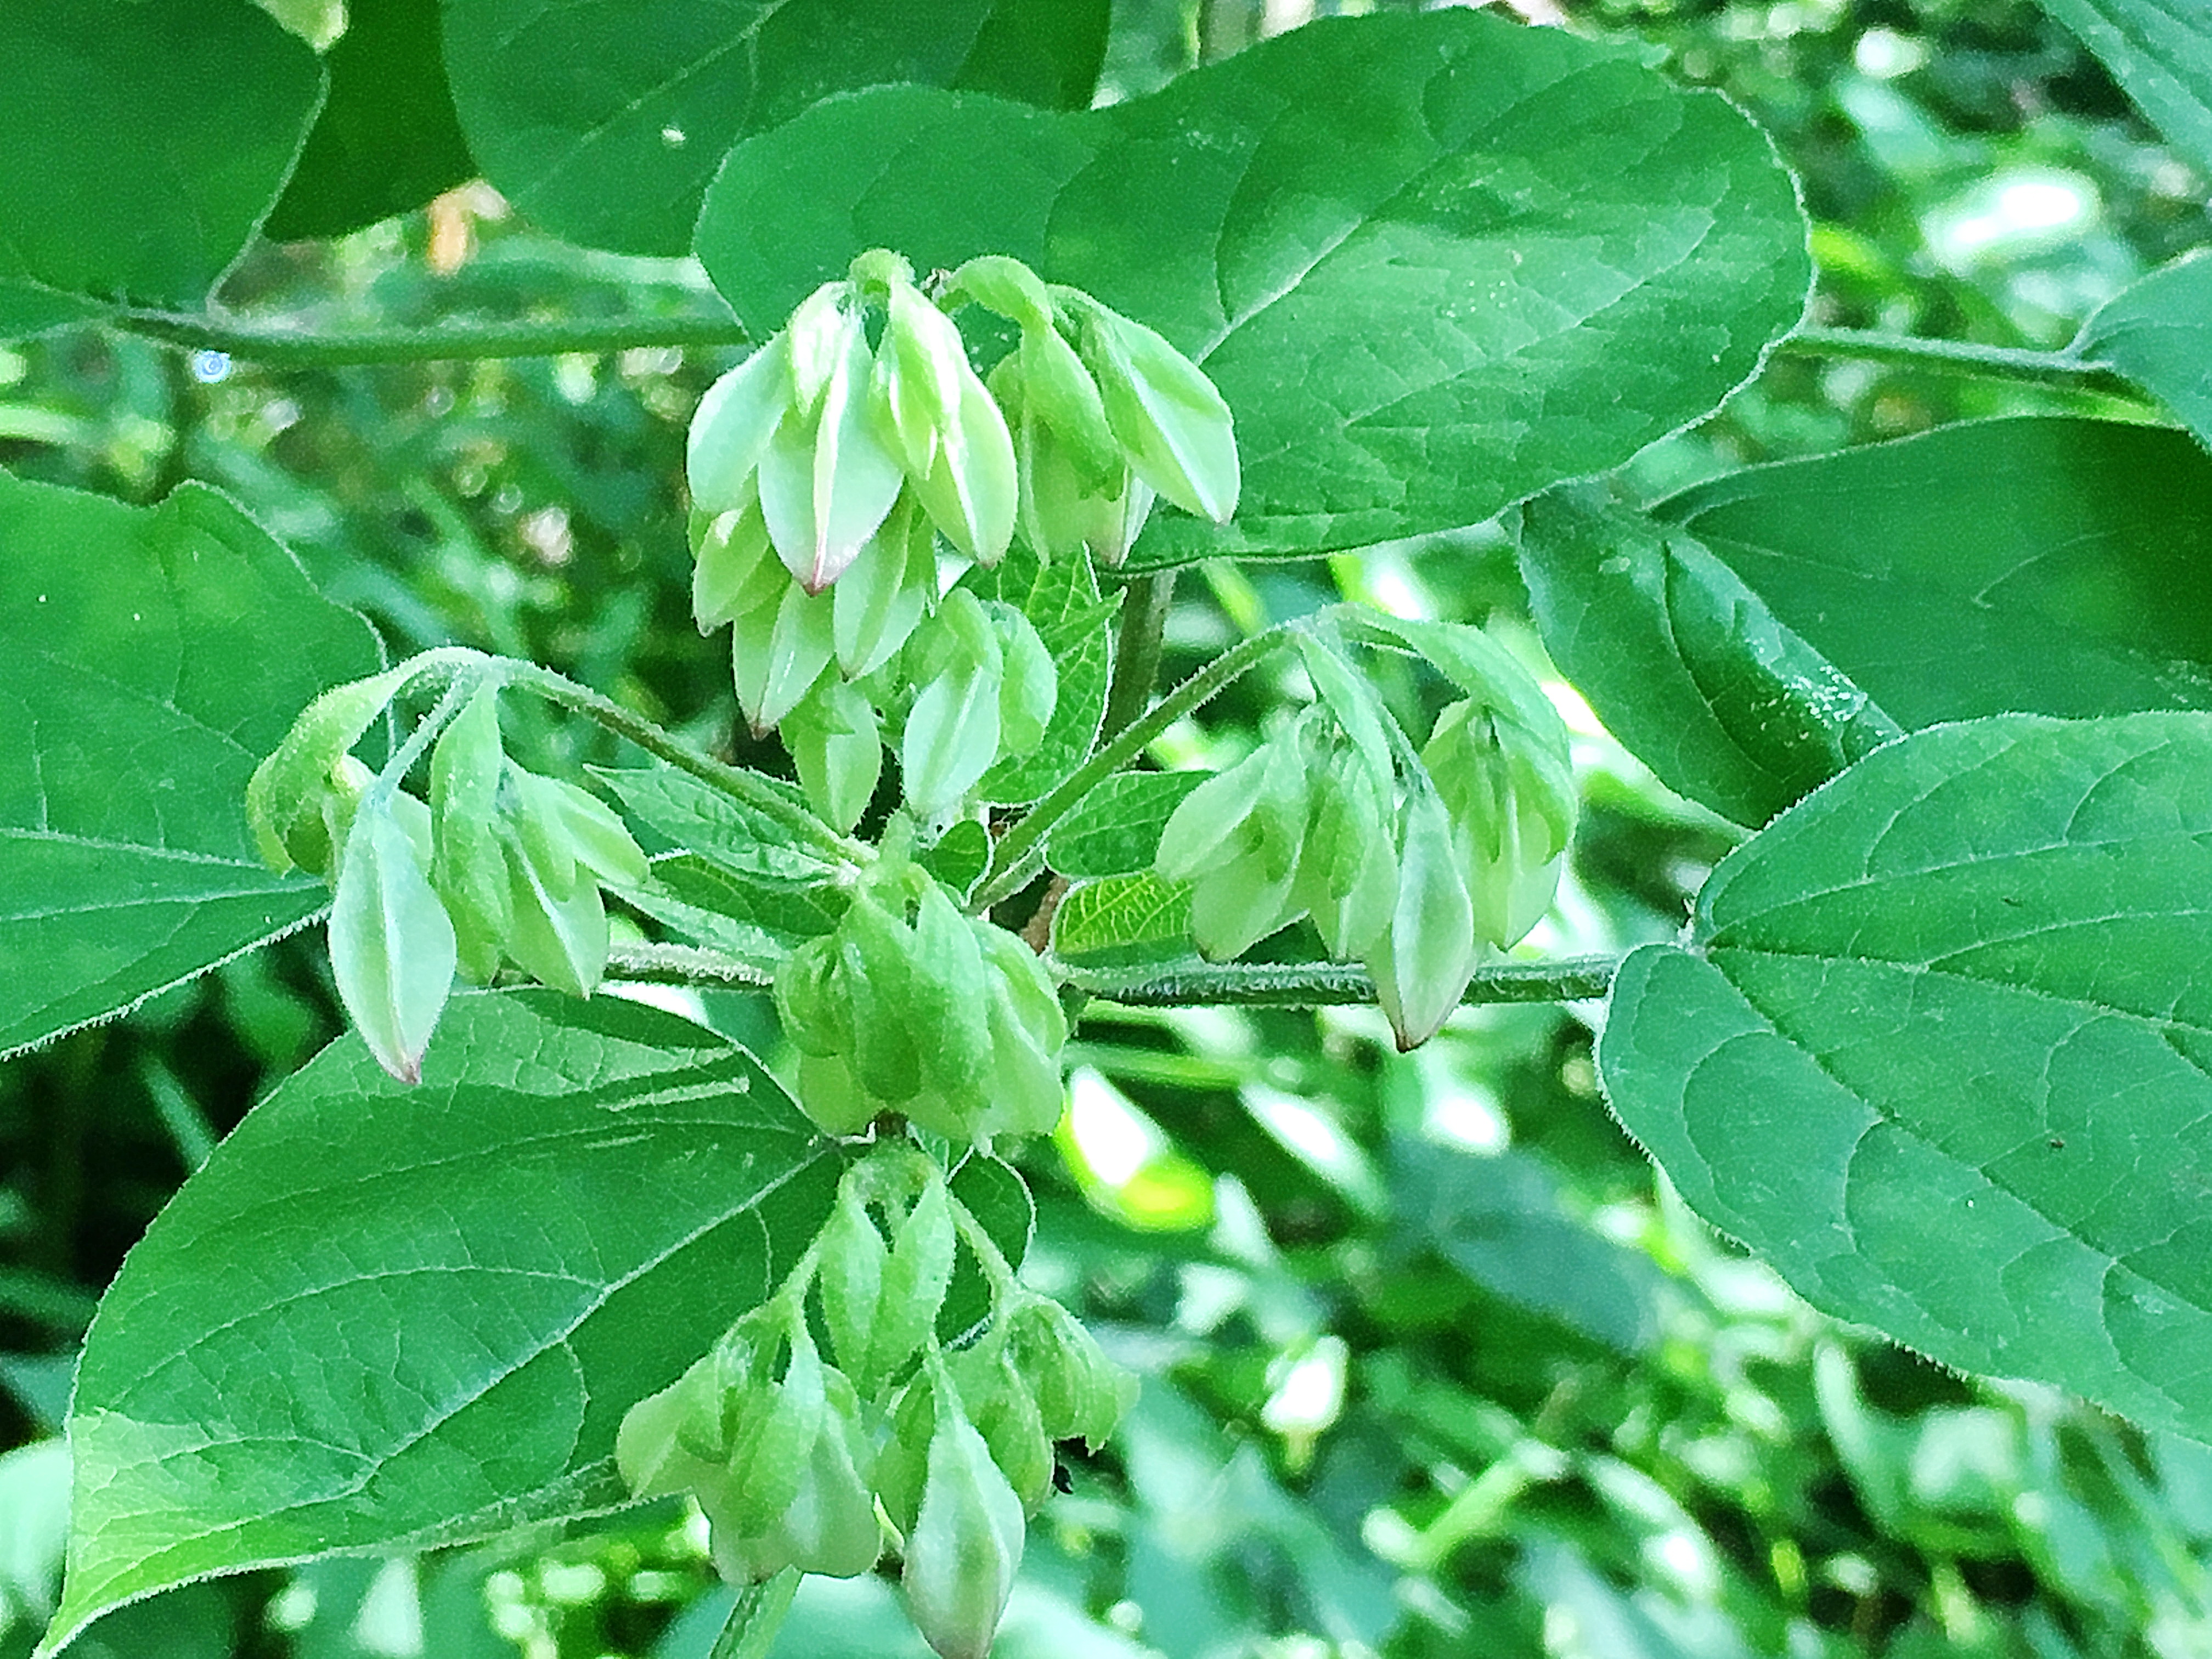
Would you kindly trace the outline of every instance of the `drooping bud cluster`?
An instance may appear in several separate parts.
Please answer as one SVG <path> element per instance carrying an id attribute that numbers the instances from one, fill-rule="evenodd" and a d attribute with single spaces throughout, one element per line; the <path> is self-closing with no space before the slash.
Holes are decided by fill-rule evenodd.
<path id="1" fill-rule="evenodd" d="M 1485 951 L 1516 944 L 1549 909 L 1571 836 L 1577 803 L 1564 726 L 1526 670 L 1477 630 L 1440 624 L 1389 624 L 1387 632 L 1426 653 L 1468 696 L 1445 709 L 1418 757 L 1366 686 L 1314 635 L 1298 640 L 1320 699 L 1247 757 L 1187 795 L 1164 828 L 1154 866 L 1164 878 L 1190 883 L 1193 942 L 1209 959 L 1229 960 L 1300 916 L 1309 916 L 1333 958 L 1364 961 L 1402 1048 L 1425 1042 L 1459 1000 Z"/>
<path id="2" fill-rule="evenodd" d="M 1057 704 L 1057 671 L 1034 627 L 1018 612 L 957 587 L 940 597 L 937 538 L 976 564 L 994 565 L 1017 535 L 1042 559 L 1091 553 L 1118 562 L 1159 496 L 1221 521 L 1236 506 L 1239 472 L 1228 410 L 1203 374 L 1157 334 L 1073 289 L 1047 285 L 1020 262 L 994 255 L 971 261 L 944 281 L 942 305 L 921 291 L 903 258 L 873 249 L 799 305 L 786 328 L 708 390 L 690 432 L 695 617 L 702 631 L 732 626 L 734 688 L 742 710 L 757 732 L 781 726 L 811 806 L 841 831 L 858 823 L 880 778 L 883 744 L 897 746 L 907 803 L 924 825 L 948 823 L 996 761 L 1034 750 Z M 947 309 L 975 301 L 1016 323 L 1019 339 L 985 385 Z M 879 341 L 869 344 L 870 314 L 882 315 Z"/>
<path id="3" fill-rule="evenodd" d="M 1063 1105 L 1060 1057 L 1067 1027 L 1052 980 L 1023 940 L 985 919 L 964 915 L 943 887 L 920 867 L 887 858 L 855 891 L 836 930 L 797 948 L 778 969 L 775 996 L 786 1031 L 800 1052 L 798 1099 L 816 1123 L 831 1134 L 854 1133 L 885 1110 L 899 1113 L 922 1127 L 965 1144 L 1001 1133 L 1046 1133 L 1058 1123 Z"/>
<path id="4" fill-rule="evenodd" d="M 630 1409 L 617 1437 L 617 1462 L 637 1497 L 693 1491 L 710 1522 L 713 1559 L 732 1583 L 753 1583 L 786 1567 L 846 1577 L 872 1570 L 888 1547 L 899 1556 L 908 1608 L 921 1632 L 943 1659 L 981 1659 L 988 1652 L 1023 1553 L 1026 1519 L 1052 1491 L 1055 1439 L 1102 1443 L 1129 1405 L 1136 1386 L 1063 1308 L 1017 1284 L 1004 1258 L 931 1164 L 908 1146 L 888 1142 L 846 1172 L 829 1219 L 791 1278 L 672 1385 Z M 966 1239 L 991 1290 L 991 1313 L 969 1346 L 948 1352 L 937 1330 L 961 1238 Z M 818 1352 L 808 1316 L 811 1292 L 835 1363 Z"/>
<path id="5" fill-rule="evenodd" d="M 428 802 L 374 775 L 349 752 L 404 681 L 399 670 L 330 691 L 304 713 L 282 745 L 258 768 L 247 792 L 248 811 L 264 860 L 279 870 L 298 866 L 328 879 L 335 889 L 328 939 L 334 979 L 347 1012 L 380 1065 L 410 1083 L 457 975 L 486 983 L 509 961 L 544 983 L 588 997 L 604 974 L 610 939 L 599 884 L 641 882 L 647 860 L 616 813 L 577 786 L 526 770 L 503 752 L 495 683 L 482 683 L 446 724 L 431 753 Z"/>

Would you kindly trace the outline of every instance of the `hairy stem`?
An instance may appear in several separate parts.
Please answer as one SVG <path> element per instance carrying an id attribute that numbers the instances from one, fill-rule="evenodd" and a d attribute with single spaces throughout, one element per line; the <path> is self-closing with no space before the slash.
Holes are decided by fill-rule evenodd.
<path id="1" fill-rule="evenodd" d="M 788 830 L 804 845 L 836 861 L 866 863 L 873 854 L 864 844 L 838 834 L 762 775 L 711 759 L 679 743 L 654 723 L 551 670 L 514 659 L 499 659 L 508 683 L 531 689 L 554 703 L 583 715 L 670 764 L 706 783 Z"/>
<path id="2" fill-rule="evenodd" d="M 1171 604 L 1177 570 L 1172 568 L 1128 580 L 1123 586 L 1123 602 L 1111 681 L 1103 724 L 1103 737 L 1111 739 L 1143 714 L 1158 676 L 1165 623 Z"/>
<path id="3" fill-rule="evenodd" d="M 1805 327 L 1777 343 L 1778 354 L 1802 356 L 1839 357 L 1942 371 L 2063 390 L 2133 393 L 2133 388 L 2106 363 L 2076 354 L 2073 349 L 2044 350 L 1994 346 L 1972 342 L 1931 338 L 1851 329 Z"/>
<path id="4" fill-rule="evenodd" d="M 773 984 L 774 975 L 756 964 L 710 950 L 679 944 L 613 945 L 607 957 L 608 976 L 635 983 L 688 986 L 763 987 Z"/>
<path id="5" fill-rule="evenodd" d="M 635 316 L 501 322 L 449 321 L 414 328 L 376 328 L 319 332 L 309 327 L 268 323 L 236 323 L 205 315 L 144 310 L 123 311 L 112 320 L 120 329 L 182 348 L 219 351 L 238 359 L 279 368 L 557 356 L 570 353 L 604 353 L 634 348 L 727 346 L 749 343 L 750 334 L 731 315 Z"/>
<path id="6" fill-rule="evenodd" d="M 1132 1006 L 1165 1006 L 1227 1005 L 1297 1006 L 1363 1005 L 1376 1002 L 1375 985 L 1366 969 L 1355 964 L 1317 963 L 1289 964 L 1230 964 L 1161 970 L 1090 970 L 1058 967 L 1066 982 L 1097 998 Z M 1579 1001 L 1604 995 L 1610 987 L 1620 957 L 1595 956 L 1536 962 L 1504 962 L 1477 970 L 1462 1000 L 1464 1004 Z"/>
<path id="7" fill-rule="evenodd" d="M 970 904 L 978 915 L 1018 890 L 1032 878 L 1048 832 L 1096 786 L 1139 755 L 1144 747 L 1182 716 L 1196 709 L 1287 641 L 1291 625 L 1285 623 L 1253 635 L 1210 663 L 1126 727 L 1080 768 L 1047 795 L 1000 839 L 994 852 L 991 870 Z"/>

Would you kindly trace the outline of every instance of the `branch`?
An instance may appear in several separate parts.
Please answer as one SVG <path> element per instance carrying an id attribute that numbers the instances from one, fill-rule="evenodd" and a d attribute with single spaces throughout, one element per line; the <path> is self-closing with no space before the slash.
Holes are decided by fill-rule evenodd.
<path id="1" fill-rule="evenodd" d="M 612 945 L 607 957 L 608 976 L 633 983 L 687 986 L 764 987 L 774 983 L 774 976 L 754 964 L 713 951 L 676 944 L 647 943 Z"/>
<path id="2" fill-rule="evenodd" d="M 1843 328 L 1803 327 L 1776 344 L 1777 355 L 1850 358 L 1902 367 L 1920 368 L 2062 390 L 2111 392 L 2138 397 L 2140 393 L 2107 363 L 2077 355 L 2072 349 L 2038 350 Z"/>
<path id="3" fill-rule="evenodd" d="M 1364 969 L 1355 964 L 1317 963 L 1194 965 L 1163 970 L 1088 970 L 1057 965 L 1066 983 L 1103 1000 L 1139 1007 L 1229 1005 L 1300 1007 L 1372 1004 L 1377 1000 L 1373 981 Z M 1600 956 L 1537 962 L 1502 962 L 1477 971 L 1462 1000 L 1463 1004 L 1548 1002 L 1589 1000 L 1606 995 L 1620 958 Z"/>
<path id="4" fill-rule="evenodd" d="M 978 915 L 1022 889 L 1034 873 L 1033 855 L 1041 855 L 1043 838 L 1095 786 L 1141 754 L 1143 748 L 1185 714 L 1199 708 L 1287 640 L 1291 623 L 1281 623 L 1251 636 L 1213 660 L 1133 722 L 1040 801 L 999 841 L 989 872 L 969 906 Z"/>
<path id="5" fill-rule="evenodd" d="M 605 317 L 508 322 L 448 321 L 416 328 L 375 328 L 319 332 L 299 324 L 236 323 L 205 315 L 128 309 L 110 319 L 120 329 L 181 348 L 220 351 L 235 358 L 279 368 L 556 356 L 572 353 L 607 353 L 632 348 L 729 346 L 750 343 L 751 335 L 731 315 Z"/>

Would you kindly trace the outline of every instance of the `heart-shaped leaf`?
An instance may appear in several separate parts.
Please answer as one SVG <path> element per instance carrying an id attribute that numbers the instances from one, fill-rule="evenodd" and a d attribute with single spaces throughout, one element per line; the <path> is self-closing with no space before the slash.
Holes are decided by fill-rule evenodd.
<path id="1" fill-rule="evenodd" d="M 1700 1215 L 1766 1256 L 1808 1300 L 1965 1370 L 2053 1382 L 2154 1426 L 2212 1438 L 2212 715 L 2185 712 L 2072 721 L 2013 715 L 1929 729 L 1881 748 L 1794 807 L 1722 863 L 1706 884 L 1686 945 L 1638 949 L 1616 977 L 1598 1060 L 1613 1109 Z"/>

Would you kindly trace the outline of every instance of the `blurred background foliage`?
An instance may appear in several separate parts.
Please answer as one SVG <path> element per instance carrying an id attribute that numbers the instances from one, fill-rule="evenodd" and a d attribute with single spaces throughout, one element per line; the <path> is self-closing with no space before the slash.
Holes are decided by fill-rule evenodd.
<path id="1" fill-rule="evenodd" d="M 1965 1382 L 1817 1315 L 1685 1213 L 1605 1113 L 1590 1057 L 1590 1007 L 1466 1009 L 1428 1049 L 1401 1058 L 1372 1012 L 1093 1010 L 1079 1034 L 1068 1121 L 1022 1156 L 1040 1207 L 1030 1274 L 1080 1309 L 1146 1380 L 1143 1400 L 1110 1449 L 1066 1463 L 1066 1490 L 1039 1522 L 1000 1654 L 1085 1659 L 1408 1655 L 1689 1656 L 2212 1655 L 2212 1449 L 2142 1433 L 2042 1390 Z M 539 659 L 750 764 L 720 651 L 691 629 L 679 476 L 690 409 L 733 354 L 675 351 L 277 372 L 88 331 L 0 349 L 0 465 L 140 501 L 198 477 L 228 489 L 296 551 L 325 591 L 374 618 L 396 655 L 448 641 Z M 2208 182 L 2162 148 L 2086 51 L 2028 0 L 1566 0 L 1569 27 L 1650 41 L 1681 79 L 1720 88 L 1758 116 L 1802 180 L 1820 264 L 1815 321 L 2022 345 L 2062 345 L 2100 300 L 2207 234 Z M 313 935 L 235 962 L 132 1014 L 0 1066 L 0 1659 L 28 1652 L 53 1597 L 66 1489 L 58 1441 L 75 1343 L 125 1251 L 216 1139 L 338 1028 Z M 568 1533 L 541 1532 L 412 1561 L 337 1560 L 192 1587 L 115 1614 L 73 1654 L 313 1659 L 704 1659 L 722 1616 L 697 1519 L 665 1504 Z M 235 310 L 380 324 L 696 309 L 705 283 L 694 264 L 588 253 L 533 234 L 480 185 L 342 241 L 258 246 L 224 289 Z M 1647 496 L 1742 464 L 1879 440 L 1976 414 L 2129 404 L 1855 361 L 1784 355 L 1717 418 L 1639 457 L 1628 481 Z M 1506 536 L 1492 526 L 1302 565 L 1201 568 L 1182 580 L 1164 670 L 1176 678 L 1242 635 L 1342 596 L 1491 627 L 1536 659 Z M 1732 831 L 1660 789 L 1559 686 L 1577 735 L 1588 814 L 1563 902 L 1528 950 L 1605 951 L 1670 933 Z M 1130 97 L 1313 13 L 1294 0 L 1118 0 L 1105 96 Z M 777 1654 L 921 1656 L 884 1581 L 808 1582 Z M 1291 684 L 1255 678 L 1158 746 L 1164 764 L 1231 759 Z M 524 703 L 512 710 L 519 757 L 539 768 L 615 757 Z M 727 993 L 686 1006 L 773 1053 L 773 1014 Z"/>

